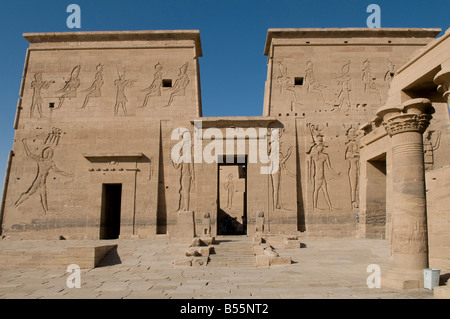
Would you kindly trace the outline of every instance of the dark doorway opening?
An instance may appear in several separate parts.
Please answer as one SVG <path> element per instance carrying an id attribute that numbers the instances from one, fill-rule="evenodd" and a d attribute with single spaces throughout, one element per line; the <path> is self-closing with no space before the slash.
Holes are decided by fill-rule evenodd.
<path id="1" fill-rule="evenodd" d="M 103 184 L 102 193 L 101 223 L 100 226 L 100 239 L 115 239 L 119 238 L 120 230 L 121 205 L 122 189 L 122 184 Z"/>
<path id="2" fill-rule="evenodd" d="M 220 235 L 247 235 L 247 167 L 246 158 L 239 157 L 235 156 L 234 161 L 229 161 L 228 158 L 226 163 L 220 163 L 218 166 L 218 190 L 217 234 Z"/>

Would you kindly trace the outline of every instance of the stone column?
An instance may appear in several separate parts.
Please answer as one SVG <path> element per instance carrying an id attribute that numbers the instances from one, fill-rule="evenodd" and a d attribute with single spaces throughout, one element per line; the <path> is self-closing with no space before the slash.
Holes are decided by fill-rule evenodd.
<path id="1" fill-rule="evenodd" d="M 384 127 L 391 138 L 392 152 L 392 160 L 393 202 L 391 243 L 393 262 L 393 267 L 388 274 L 382 281 L 382 285 L 400 289 L 418 288 L 423 286 L 423 269 L 428 267 L 428 247 L 425 180 L 423 149 L 423 139 L 422 135 L 428 126 L 434 109 L 428 99 L 414 99 L 404 103 L 399 107 L 385 107 L 380 110 L 377 115 L 382 118 Z"/>

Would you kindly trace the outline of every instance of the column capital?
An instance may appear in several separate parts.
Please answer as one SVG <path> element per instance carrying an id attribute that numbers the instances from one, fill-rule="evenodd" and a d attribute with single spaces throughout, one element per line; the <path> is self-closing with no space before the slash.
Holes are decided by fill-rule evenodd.
<path id="1" fill-rule="evenodd" d="M 401 114 L 392 117 L 386 121 L 382 122 L 387 132 L 391 137 L 397 134 L 407 132 L 417 132 L 423 134 L 430 122 L 432 116 L 428 114 Z"/>
<path id="2" fill-rule="evenodd" d="M 406 132 L 418 132 L 422 134 L 428 126 L 431 119 L 431 114 L 435 112 L 430 100 L 422 98 L 417 98 L 409 100 L 398 106 L 384 106 L 377 112 L 377 116 L 382 120 L 382 123 L 388 133 L 391 137 L 396 134 Z"/>
<path id="3" fill-rule="evenodd" d="M 433 79 L 434 83 L 438 85 L 438 91 L 442 93 L 444 98 L 450 99 L 450 68 L 447 67 L 438 72 Z"/>

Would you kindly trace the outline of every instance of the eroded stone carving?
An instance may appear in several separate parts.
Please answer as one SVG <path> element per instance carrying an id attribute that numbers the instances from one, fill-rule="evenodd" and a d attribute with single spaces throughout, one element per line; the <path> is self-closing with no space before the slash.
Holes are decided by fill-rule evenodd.
<path id="1" fill-rule="evenodd" d="M 359 208 L 359 199 L 358 195 L 359 183 L 359 169 L 360 171 L 359 162 L 360 157 L 359 150 L 359 143 L 358 139 L 357 130 L 355 126 L 351 126 L 346 133 L 347 138 L 346 145 L 345 158 L 348 163 L 348 168 L 347 172 L 349 180 L 351 196 L 351 204 L 353 209 Z"/>
<path id="2" fill-rule="evenodd" d="M 257 213 L 256 220 L 256 232 L 264 232 L 264 223 L 265 221 L 264 216 L 264 212 L 261 211 Z"/>
<path id="3" fill-rule="evenodd" d="M 142 106 L 139 107 L 142 108 L 146 106 L 150 97 L 153 96 L 161 96 L 161 90 L 163 78 L 162 76 L 162 72 L 163 66 L 159 63 L 158 63 L 154 66 L 155 70 L 154 78 L 150 86 L 142 90 L 142 92 L 146 92 L 146 93 Z"/>
<path id="4" fill-rule="evenodd" d="M 364 92 L 367 93 L 376 93 L 379 99 L 380 104 L 382 103 L 382 99 L 380 91 L 377 88 L 377 84 L 375 83 L 375 79 L 372 74 L 371 70 L 370 61 L 366 59 L 363 63 L 362 76 L 362 80 L 364 83 Z"/>
<path id="5" fill-rule="evenodd" d="M 103 78 L 103 66 L 104 65 L 100 64 L 96 67 L 97 72 L 96 72 L 94 81 L 88 89 L 84 90 L 84 92 L 87 92 L 84 102 L 81 108 L 85 108 L 86 107 L 88 103 L 90 98 L 101 97 L 101 87 L 102 87 L 104 83 Z"/>
<path id="6" fill-rule="evenodd" d="M 184 143 L 188 143 L 186 138 L 184 136 L 186 134 L 190 134 L 190 131 L 183 132 L 183 145 L 181 148 L 180 153 L 175 161 L 172 158 L 172 163 L 175 169 L 179 170 L 179 192 L 178 211 L 189 211 L 190 203 L 190 192 L 195 180 L 194 168 L 192 160 L 187 163 L 181 159 L 183 156 Z"/>
<path id="7" fill-rule="evenodd" d="M 296 94 L 295 89 L 295 85 L 291 82 L 293 82 L 291 78 L 287 76 L 287 67 L 283 64 L 280 62 L 278 62 L 278 70 L 277 81 L 280 85 L 280 90 L 281 94 L 284 94 L 286 90 L 287 92 L 291 94 L 292 98 L 290 102 L 290 105 L 291 111 L 294 111 L 294 104 L 301 105 L 302 105 L 299 101 Z"/>
<path id="8" fill-rule="evenodd" d="M 233 198 L 235 190 L 234 179 L 232 174 L 229 174 L 228 176 L 228 180 L 225 185 L 225 189 L 227 190 L 227 208 L 231 208 L 232 206 Z"/>
<path id="9" fill-rule="evenodd" d="M 119 79 L 115 80 L 114 84 L 116 87 L 116 102 L 114 108 L 114 115 L 117 116 L 118 114 L 119 107 L 121 107 L 125 116 L 129 115 L 127 113 L 126 104 L 128 100 L 125 94 L 125 89 L 133 86 L 136 81 L 134 80 L 126 80 L 125 75 L 125 73 L 121 74 L 118 72 Z"/>
<path id="10" fill-rule="evenodd" d="M 342 175 L 339 171 L 339 173 L 335 172 L 331 164 L 330 158 L 328 154 L 323 151 L 327 147 L 323 141 L 323 137 L 321 134 L 318 136 L 314 136 L 315 132 L 311 130 L 311 134 L 314 142 L 310 149 L 307 152 L 308 156 L 307 160 L 308 180 L 309 182 L 313 182 L 313 209 L 319 209 L 318 204 L 318 198 L 319 192 L 322 192 L 326 201 L 329 210 L 335 210 L 332 204 L 328 191 L 328 187 L 326 178 L 325 173 L 326 168 L 335 175 L 339 177 Z M 315 142 L 316 140 L 322 142 Z"/>
<path id="11" fill-rule="evenodd" d="M 31 152 L 25 138 L 22 141 L 24 149 L 27 156 L 36 162 L 37 166 L 37 171 L 36 176 L 31 185 L 25 192 L 23 192 L 14 204 L 17 207 L 25 201 L 35 194 L 39 194 L 42 207 L 45 214 L 48 210 L 46 182 L 47 184 L 47 178 L 51 170 L 58 174 L 68 177 L 72 177 L 73 175 L 57 168 L 53 158 L 54 152 L 53 147 L 57 145 L 59 141 L 59 137 L 61 133 L 61 130 L 54 128 L 45 141 L 42 149 L 38 155 Z"/>
<path id="12" fill-rule="evenodd" d="M 432 136 L 435 131 L 431 130 L 427 130 L 426 133 L 424 141 L 424 159 L 425 169 L 428 170 L 433 169 L 434 163 L 434 152 L 440 147 L 441 133 L 440 131 L 437 131 L 437 136 L 433 144 L 432 140 Z"/>
<path id="13" fill-rule="evenodd" d="M 308 61 L 306 66 L 305 77 L 306 91 L 309 92 L 315 92 L 319 94 L 322 100 L 323 104 L 325 104 L 325 99 L 322 91 L 322 87 L 326 88 L 320 84 L 316 79 L 314 71 L 314 66 L 312 60 Z"/>
<path id="14" fill-rule="evenodd" d="M 202 220 L 202 236 L 211 236 L 211 220 L 210 213 L 205 213 Z"/>
<path id="15" fill-rule="evenodd" d="M 81 65 L 76 65 L 72 70 L 69 78 L 65 83 L 65 85 L 59 90 L 55 92 L 58 93 L 62 93 L 62 94 L 59 98 L 59 103 L 57 107 L 57 108 L 61 108 L 66 98 L 70 99 L 72 98 L 76 98 L 77 90 L 80 85 L 79 75 L 81 69 Z"/>
<path id="16" fill-rule="evenodd" d="M 347 63 L 342 66 L 340 74 L 337 78 L 337 84 L 339 85 L 340 89 L 338 89 L 337 94 L 337 103 L 334 105 L 338 107 L 338 110 L 341 110 L 342 106 L 343 106 L 347 107 L 346 112 L 351 107 L 350 94 L 351 89 L 350 86 L 351 77 L 349 73 L 350 69 L 350 61 L 347 62 Z"/>
<path id="17" fill-rule="evenodd" d="M 189 77 L 187 74 L 188 65 L 189 65 L 187 61 L 179 70 L 178 78 L 177 79 L 174 84 L 174 85 L 171 89 L 172 93 L 170 95 L 169 101 L 165 107 L 167 107 L 171 106 L 175 97 L 180 96 L 185 96 L 185 90 L 190 81 Z"/>
<path id="18" fill-rule="evenodd" d="M 30 110 L 30 119 L 31 117 L 32 119 L 35 108 L 37 108 L 39 115 L 39 117 L 42 117 L 42 107 L 43 99 L 41 95 L 41 91 L 44 90 L 48 89 L 51 84 L 56 82 L 54 81 L 43 81 L 42 78 L 42 74 L 40 73 L 35 73 L 34 76 L 35 80 L 31 82 L 31 88 L 33 89 L 33 93 L 32 102 Z"/>

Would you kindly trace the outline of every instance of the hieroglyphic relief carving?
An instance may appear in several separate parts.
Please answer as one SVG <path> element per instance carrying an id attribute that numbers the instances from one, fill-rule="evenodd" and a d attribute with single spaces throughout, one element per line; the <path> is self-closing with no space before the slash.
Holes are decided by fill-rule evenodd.
<path id="1" fill-rule="evenodd" d="M 375 83 L 375 79 L 372 74 L 371 70 L 370 61 L 366 59 L 363 63 L 362 76 L 361 75 L 362 80 L 364 83 L 364 92 L 367 93 L 376 93 L 379 99 L 380 104 L 382 103 L 382 99 L 380 91 L 377 88 L 377 84 Z"/>
<path id="2" fill-rule="evenodd" d="M 171 89 L 172 93 L 170 95 L 169 101 L 165 107 L 168 107 L 172 105 L 173 101 L 176 96 L 185 96 L 185 90 L 190 81 L 189 77 L 187 74 L 188 65 L 189 65 L 187 61 L 179 70 L 178 78 L 177 79 L 174 84 L 174 85 Z"/>
<path id="3" fill-rule="evenodd" d="M 323 102 L 324 105 L 325 103 L 325 99 L 322 91 L 322 87 L 325 88 L 325 86 L 322 86 L 316 79 L 314 71 L 314 66 L 312 60 L 308 61 L 306 67 L 305 76 L 306 92 L 315 92 L 319 94 Z"/>
<path id="4" fill-rule="evenodd" d="M 153 96 L 161 96 L 161 90 L 163 78 L 162 75 L 162 66 L 159 62 L 153 67 L 155 68 L 155 72 L 153 81 L 150 85 L 150 86 L 140 91 L 145 92 L 147 92 L 146 93 L 142 106 L 139 107 L 142 108 L 146 106 L 150 97 Z"/>
<path id="5" fill-rule="evenodd" d="M 232 174 L 229 174 L 228 176 L 228 180 L 224 186 L 227 191 L 227 208 L 231 208 L 232 206 L 233 198 L 235 190 L 234 179 Z"/>
<path id="6" fill-rule="evenodd" d="M 135 80 L 127 80 L 125 77 L 125 73 L 120 74 L 118 71 L 118 76 L 119 78 L 115 80 L 114 84 L 116 87 L 116 102 L 114 108 L 114 115 L 117 116 L 118 114 L 119 107 L 121 107 L 125 116 L 127 116 L 128 115 L 126 107 L 126 102 L 127 104 L 128 100 L 125 94 L 125 89 L 134 85 Z"/>
<path id="7" fill-rule="evenodd" d="M 319 192 L 322 192 L 326 201 L 329 210 L 335 210 L 332 204 L 328 191 L 327 180 L 325 174 L 325 168 L 326 168 L 335 175 L 340 177 L 341 173 L 335 172 L 331 164 L 331 161 L 329 155 L 323 151 L 327 147 L 323 141 L 323 136 L 313 125 L 313 129 L 309 124 L 311 136 L 313 140 L 313 144 L 307 152 L 308 157 L 307 161 L 308 179 L 309 182 L 313 182 L 313 209 L 319 209 L 318 204 L 318 198 Z"/>
<path id="8" fill-rule="evenodd" d="M 277 81 L 280 85 L 280 90 L 282 95 L 283 94 L 287 91 L 292 95 L 292 98 L 290 102 L 291 111 L 294 111 L 294 104 L 298 105 L 302 105 L 299 101 L 296 94 L 295 90 L 295 86 L 292 82 L 291 78 L 287 76 L 287 67 L 283 64 L 280 62 L 278 62 L 278 70 Z"/>
<path id="9" fill-rule="evenodd" d="M 26 138 L 22 140 L 24 149 L 27 156 L 36 162 L 37 166 L 37 171 L 36 176 L 31 185 L 25 192 L 23 192 L 14 204 L 17 207 L 36 193 L 39 194 L 42 207 L 45 214 L 48 210 L 47 197 L 47 191 L 46 186 L 47 178 L 51 170 L 58 174 L 68 177 L 72 177 L 74 174 L 65 172 L 57 168 L 53 158 L 54 152 L 53 148 L 59 143 L 59 139 L 61 134 L 61 130 L 57 128 L 53 128 L 52 131 L 43 142 L 43 146 L 38 156 L 30 151 Z"/>
<path id="10" fill-rule="evenodd" d="M 359 150 L 359 144 L 357 132 L 357 128 L 353 125 L 347 130 L 346 135 L 347 139 L 346 143 L 345 158 L 348 163 L 348 168 L 347 172 L 349 180 L 350 188 L 350 194 L 352 209 L 359 208 L 359 198 L 358 194 L 359 188 L 359 176 L 360 170 L 359 161 L 360 157 Z"/>
<path id="11" fill-rule="evenodd" d="M 39 117 L 42 117 L 42 107 L 43 99 L 41 95 L 41 91 L 45 89 L 48 89 L 51 84 L 56 82 L 54 81 L 43 81 L 42 78 L 42 74 L 40 73 L 35 73 L 34 75 L 35 81 L 34 79 L 31 83 L 31 87 L 33 90 L 32 102 L 30 110 L 30 118 L 32 118 L 33 117 L 34 109 L 37 108 L 39 115 Z"/>
<path id="12" fill-rule="evenodd" d="M 411 254 L 420 253 L 424 253 L 428 251 L 427 228 L 426 218 L 417 216 L 407 215 L 394 215 L 392 228 L 396 227 L 391 239 L 392 247 L 392 251 L 398 253 Z"/>
<path id="13" fill-rule="evenodd" d="M 62 132 L 62 130 L 58 128 L 54 127 L 51 132 L 48 133 L 47 137 L 44 142 L 45 145 L 56 146 L 60 143 L 59 142 Z"/>
<path id="14" fill-rule="evenodd" d="M 342 106 L 348 107 L 344 110 L 348 111 L 348 110 L 351 106 L 350 96 L 351 86 L 350 88 L 351 77 L 349 73 L 350 69 L 350 61 L 347 62 L 347 63 L 343 65 L 341 69 L 340 74 L 336 79 L 338 84 L 340 88 L 338 90 L 336 94 L 337 96 L 337 103 L 334 105 L 337 106 L 338 110 L 342 110 Z"/>
<path id="15" fill-rule="evenodd" d="M 190 203 L 190 193 L 195 181 L 195 174 L 193 164 L 193 159 L 187 162 L 181 159 L 183 156 L 183 150 L 187 140 L 183 135 L 188 134 L 191 136 L 189 131 L 183 132 L 182 144 L 180 154 L 177 154 L 178 158 L 172 159 L 172 163 L 173 167 L 179 171 L 179 194 L 178 207 L 177 211 L 189 211 Z"/>
<path id="16" fill-rule="evenodd" d="M 59 98 L 59 103 L 57 107 L 58 109 L 61 108 L 66 98 L 72 99 L 71 98 L 76 98 L 77 89 L 80 85 L 79 75 L 81 69 L 81 65 L 76 65 L 72 70 L 69 78 L 65 83 L 65 84 L 60 90 L 56 91 L 57 94 L 62 93 L 62 94 Z"/>
<path id="17" fill-rule="evenodd" d="M 433 130 L 427 130 L 424 141 L 424 161 L 425 169 L 428 170 L 433 169 L 434 163 L 434 153 L 440 146 L 441 136 L 441 132 L 437 130 L 437 136 L 433 144 L 432 140 L 432 136 L 435 131 Z"/>
<path id="18" fill-rule="evenodd" d="M 87 92 L 84 102 L 81 108 L 85 108 L 86 107 L 88 103 L 90 98 L 101 97 L 101 87 L 102 87 L 104 83 L 103 78 L 103 68 L 102 64 L 99 64 L 96 68 L 97 72 L 96 72 L 94 81 L 88 89 L 84 90 L 84 92 Z"/>

